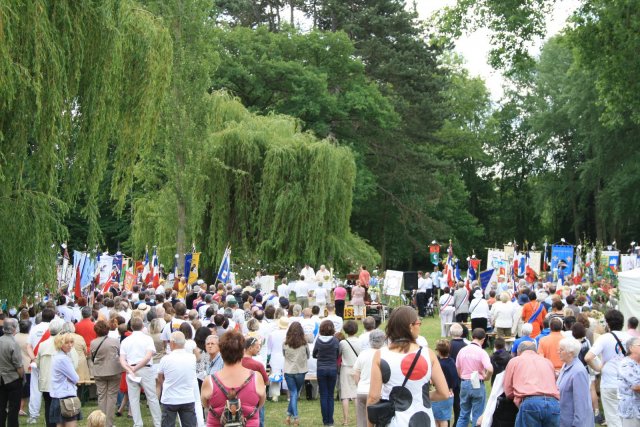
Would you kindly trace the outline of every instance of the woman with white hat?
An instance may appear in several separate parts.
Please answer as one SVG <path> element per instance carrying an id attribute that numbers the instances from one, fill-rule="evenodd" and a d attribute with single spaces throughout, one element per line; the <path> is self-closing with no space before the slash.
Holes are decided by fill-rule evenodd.
<path id="1" fill-rule="evenodd" d="M 470 303 L 469 307 L 469 311 L 471 320 L 471 330 L 478 328 L 481 328 L 486 331 L 488 327 L 490 317 L 490 313 L 489 306 L 487 302 L 483 297 L 482 291 L 478 288 L 476 288 L 473 294 L 473 299 Z"/>

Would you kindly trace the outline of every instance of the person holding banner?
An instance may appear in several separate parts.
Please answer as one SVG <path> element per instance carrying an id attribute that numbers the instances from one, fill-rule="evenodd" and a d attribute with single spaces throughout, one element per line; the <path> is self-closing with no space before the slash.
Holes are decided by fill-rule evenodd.
<path id="1" fill-rule="evenodd" d="M 542 303 L 537 301 L 536 292 L 532 291 L 529 294 L 529 302 L 523 305 L 522 314 L 522 320 L 532 325 L 533 330 L 530 336 L 532 338 L 538 337 L 543 327 L 543 321 L 547 313 L 546 309 Z"/>
<path id="2" fill-rule="evenodd" d="M 445 287 L 443 293 L 439 300 L 439 305 L 441 325 L 441 337 L 447 337 L 446 324 L 448 323 L 452 323 L 455 311 L 454 302 L 454 297 L 449 287 Z"/>

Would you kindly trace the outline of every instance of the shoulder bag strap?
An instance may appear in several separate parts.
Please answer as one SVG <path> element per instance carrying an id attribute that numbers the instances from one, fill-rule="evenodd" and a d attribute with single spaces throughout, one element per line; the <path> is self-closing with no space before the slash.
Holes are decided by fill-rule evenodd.
<path id="1" fill-rule="evenodd" d="M 105 336 L 103 340 L 100 343 L 94 352 L 92 352 L 92 356 L 91 357 L 92 363 L 95 363 L 95 358 L 99 350 L 102 345 L 106 340 L 108 337 L 109 336 Z"/>
<path id="2" fill-rule="evenodd" d="M 421 353 L 422 347 L 420 347 L 414 358 L 405 378 L 403 382 L 402 387 L 405 387 L 406 384 L 413 371 L 416 364 L 419 358 Z"/>
<path id="3" fill-rule="evenodd" d="M 349 339 L 345 339 L 345 340 L 352 350 L 356 357 L 360 356 L 357 354 L 359 353 L 357 353 L 352 345 L 348 340 Z"/>
<path id="4" fill-rule="evenodd" d="M 624 346 L 618 337 L 611 331 L 610 333 L 612 334 L 620 347 L 622 352 L 623 356 L 627 356 L 627 352 L 625 350 Z"/>
<path id="5" fill-rule="evenodd" d="M 461 302 L 455 309 L 456 311 L 467 301 L 468 297 L 468 292 L 469 291 L 465 290 L 465 295 Z"/>
<path id="6" fill-rule="evenodd" d="M 473 313 L 480 303 L 481 301 L 479 300 L 473 308 L 474 309 L 470 309 L 470 314 L 474 314 Z"/>

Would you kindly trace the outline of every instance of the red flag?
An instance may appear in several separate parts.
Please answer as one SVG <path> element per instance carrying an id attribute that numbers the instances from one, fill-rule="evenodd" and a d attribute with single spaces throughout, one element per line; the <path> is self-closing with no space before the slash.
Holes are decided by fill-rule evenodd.
<path id="1" fill-rule="evenodd" d="M 74 290 L 75 300 L 79 299 L 82 295 L 81 290 L 81 276 L 80 265 L 76 266 L 76 273 Z"/>
<path id="2" fill-rule="evenodd" d="M 534 283 L 537 278 L 537 275 L 535 271 L 528 265 L 524 268 L 526 268 L 525 279 L 527 283 Z"/>

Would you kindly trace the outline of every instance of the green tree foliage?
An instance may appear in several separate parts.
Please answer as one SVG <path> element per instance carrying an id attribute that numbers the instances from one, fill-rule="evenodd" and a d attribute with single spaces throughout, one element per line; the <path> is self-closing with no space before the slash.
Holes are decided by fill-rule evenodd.
<path id="1" fill-rule="evenodd" d="M 573 17 L 574 29 L 570 32 L 571 42 L 577 48 L 578 60 L 581 66 L 592 71 L 595 79 L 599 104 L 603 106 L 602 121 L 608 125 L 624 127 L 628 121 L 640 125 L 640 101 L 637 95 L 640 90 L 640 83 L 637 78 L 640 67 L 640 59 L 637 54 L 640 49 L 640 4 L 633 0 L 618 0 L 614 1 L 590 0 L 584 2 Z"/>
<path id="2" fill-rule="evenodd" d="M 144 160 L 134 172 L 140 189 L 133 198 L 133 232 L 131 241 L 134 254 L 140 256 L 148 245 L 159 244 L 159 255 L 164 262 L 172 263 L 175 252 L 183 256 L 199 232 L 198 225 L 189 220 L 201 211 L 203 204 L 197 191 L 204 177 L 201 146 L 208 135 L 211 112 L 210 97 L 208 91 L 211 87 L 210 70 L 217 66 L 215 47 L 210 44 L 212 27 L 207 18 L 210 11 L 210 2 L 202 0 L 196 1 L 184 0 L 160 1 L 148 0 L 144 2 L 149 10 L 160 16 L 170 32 L 173 45 L 172 67 L 173 72 L 160 122 L 157 138 L 146 152 Z M 168 223 L 147 222 L 149 211 L 153 212 L 159 210 L 169 213 L 173 220 Z M 150 224 L 157 224 L 156 228 L 150 229 Z M 159 190 L 161 197 L 156 199 Z"/>
<path id="3" fill-rule="evenodd" d="M 635 170 L 639 158 L 634 143 L 638 127 L 627 114 L 623 125 L 613 125 L 604 119 L 608 116 L 607 107 L 599 104 L 600 97 L 598 71 L 583 65 L 580 50 L 573 47 L 573 35 L 553 38 L 545 45 L 537 69 L 529 116 L 533 134 L 543 143 L 547 161 L 547 169 L 536 183 L 543 195 L 544 215 L 548 219 L 547 228 L 556 236 L 572 233 L 574 240 L 585 236 L 592 240 L 635 239 L 634 232 L 638 223 L 634 211 L 638 201 L 634 188 L 638 186 L 638 175 Z"/>
<path id="4" fill-rule="evenodd" d="M 456 197 L 447 197 L 448 188 L 459 188 L 460 178 L 455 164 L 437 159 L 439 139 L 434 135 L 446 114 L 442 92 L 447 84 L 446 71 L 439 66 L 437 58 L 439 51 L 426 43 L 413 13 L 404 9 L 404 2 L 392 0 L 369 0 L 349 2 L 316 1 L 304 3 L 301 8 L 313 20 L 316 30 L 304 35 L 283 26 L 275 35 L 265 27 L 253 32 L 239 28 L 221 33 L 225 65 L 216 71 L 216 87 L 225 88 L 238 95 L 251 110 L 265 114 L 271 111 L 293 115 L 303 120 L 303 125 L 321 137 L 328 135 L 336 138 L 339 144 L 355 147 L 358 168 L 352 225 L 359 234 L 366 237 L 381 252 L 384 265 L 409 266 L 414 256 L 419 264 L 424 264 L 426 242 L 434 238 L 446 239 L 457 236 L 477 236 L 479 229 L 451 229 L 442 214 L 446 209 L 434 209 L 435 205 L 447 201 L 451 210 L 466 213 L 464 203 L 455 206 Z"/>
<path id="5" fill-rule="evenodd" d="M 200 145 L 201 169 L 206 177 L 194 188 L 202 204 L 201 209 L 189 213 L 188 222 L 199 230 L 193 235 L 196 246 L 203 249 L 203 264 L 216 267 L 228 242 L 233 244 L 234 258 L 259 260 L 267 264 L 292 266 L 304 260 L 313 263 L 325 262 L 338 268 L 353 267 L 359 263 L 375 264 L 379 259 L 377 253 L 364 241 L 351 233 L 349 223 L 355 174 L 355 164 L 353 156 L 348 148 L 336 146 L 327 141 L 319 141 L 310 133 L 301 132 L 300 123 L 292 118 L 278 115 L 258 116 L 247 111 L 241 103 L 225 94 L 216 92 L 210 96 L 211 117 L 209 137 Z M 149 199 L 146 209 L 141 209 L 138 223 L 145 225 L 138 232 L 140 237 L 162 238 L 162 231 L 174 228 L 177 220 L 174 210 L 162 208 L 166 190 L 160 187 Z"/>
<path id="6" fill-rule="evenodd" d="M 132 185 L 131 168 L 137 161 L 141 148 L 149 144 L 155 133 L 162 97 L 167 85 L 171 65 L 163 59 L 172 53 L 167 31 L 153 16 L 131 1 L 107 1 L 90 3 L 61 0 L 0 2 L 0 190 L 0 221 L 4 226 L 0 239 L 0 251 L 4 272 L 0 284 L 3 296 L 15 299 L 43 283 L 52 281 L 55 255 L 51 245 L 69 236 L 64 222 L 71 211 L 85 222 L 88 244 L 92 245 L 102 240 L 99 224 L 99 191 L 107 169 L 112 169 L 110 196 L 115 204 L 122 205 Z"/>
<path id="7" fill-rule="evenodd" d="M 498 0 L 458 0 L 453 6 L 443 8 L 434 18 L 435 28 L 446 40 L 455 40 L 466 32 L 472 32 L 482 28 L 490 30 L 490 39 L 492 48 L 489 54 L 489 62 L 494 68 L 505 70 L 509 75 L 521 77 L 528 74 L 535 62 L 529 53 L 532 41 L 543 37 L 546 32 L 546 18 L 557 0 L 540 0 L 520 1 Z"/>
<path id="8" fill-rule="evenodd" d="M 388 129 L 397 125 L 398 118 L 388 99 L 381 95 L 376 85 L 366 78 L 362 62 L 356 58 L 353 45 L 344 33 L 325 33 L 317 30 L 306 34 L 287 26 L 280 33 L 272 33 L 264 26 L 254 30 L 242 27 L 216 29 L 212 42 L 220 49 L 220 66 L 212 71 L 213 89 L 226 89 L 239 97 L 243 104 L 251 110 L 265 114 L 272 112 L 294 116 L 302 119 L 305 130 L 312 130 L 319 138 L 332 137 L 346 144 L 366 145 L 365 136 L 374 133 L 379 129 Z"/>

